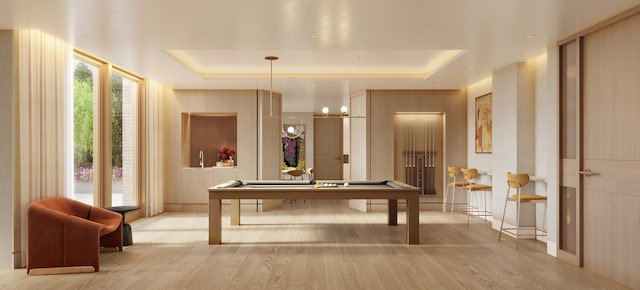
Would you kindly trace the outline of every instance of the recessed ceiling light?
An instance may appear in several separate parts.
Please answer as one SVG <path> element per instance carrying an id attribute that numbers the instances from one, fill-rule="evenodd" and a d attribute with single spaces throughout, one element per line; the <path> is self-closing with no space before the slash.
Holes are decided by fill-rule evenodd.
<path id="1" fill-rule="evenodd" d="M 529 35 L 527 35 L 526 38 L 529 39 L 533 38 L 536 36 L 531 34 Z"/>
<path id="2" fill-rule="evenodd" d="M 317 38 L 319 36 L 315 35 L 310 36 L 313 38 Z"/>

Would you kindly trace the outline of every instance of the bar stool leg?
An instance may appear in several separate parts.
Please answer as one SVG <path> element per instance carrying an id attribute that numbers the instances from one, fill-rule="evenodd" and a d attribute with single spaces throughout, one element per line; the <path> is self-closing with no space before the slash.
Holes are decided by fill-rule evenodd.
<path id="1" fill-rule="evenodd" d="M 451 208 L 451 216 L 453 217 L 454 208 L 455 202 L 455 194 L 456 190 L 455 181 L 455 177 L 453 182 L 455 182 L 451 185 L 452 191 Z"/>
<path id="2" fill-rule="evenodd" d="M 470 190 L 468 190 L 467 195 L 467 204 L 466 208 L 467 210 L 467 226 L 469 226 L 470 221 L 470 217 L 472 210 L 472 205 L 471 207 L 472 201 L 472 191 Z M 474 199 L 475 199 L 475 194 L 474 197 L 473 195 Z"/>
<path id="3" fill-rule="evenodd" d="M 534 208 L 534 241 L 537 241 L 537 215 L 537 206 L 534 202 L 533 204 Z"/>
<path id="4" fill-rule="evenodd" d="M 483 191 L 483 201 L 484 205 L 483 212 L 483 216 L 485 220 L 485 224 L 486 223 L 488 219 L 487 216 L 488 210 L 487 212 L 486 191 Z"/>
<path id="5" fill-rule="evenodd" d="M 517 216 L 516 235 L 516 251 L 518 248 L 519 237 L 520 225 L 520 213 L 519 215 L 521 205 L 519 195 L 519 188 L 518 190 L 518 194 L 517 209 L 517 213 L 516 211 Z"/>
<path id="6" fill-rule="evenodd" d="M 500 241 L 502 233 L 503 233 L 503 229 L 504 221 L 506 213 L 506 209 L 509 195 L 510 189 L 511 188 L 508 188 L 507 193 L 505 200 L 503 212 L 502 218 L 499 235 L 499 241 Z"/>

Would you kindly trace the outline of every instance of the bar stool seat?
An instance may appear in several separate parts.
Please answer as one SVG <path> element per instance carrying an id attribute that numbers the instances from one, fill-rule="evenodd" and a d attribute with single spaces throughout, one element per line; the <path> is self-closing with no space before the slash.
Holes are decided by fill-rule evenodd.
<path id="1" fill-rule="evenodd" d="M 475 216 L 484 217 L 486 222 L 488 220 L 487 217 L 492 217 L 492 213 L 487 206 L 487 198 L 486 193 L 492 191 L 492 186 L 483 184 L 476 183 L 473 181 L 477 178 L 478 173 L 477 169 L 473 168 L 468 168 L 466 169 L 461 169 L 462 172 L 465 179 L 469 184 L 463 187 L 468 190 L 467 199 L 467 205 L 466 209 L 467 217 L 467 224 L 469 226 L 470 216 Z M 483 208 L 478 207 L 478 201 L 476 193 L 481 192 L 483 193 Z M 472 193 L 476 202 L 476 205 L 472 205 L 471 201 Z"/>
<path id="2" fill-rule="evenodd" d="M 455 204 L 455 192 L 456 188 L 462 188 L 465 186 L 469 185 L 469 181 L 460 180 L 456 180 L 459 175 L 460 175 L 461 171 L 460 167 L 456 166 L 447 166 L 448 176 L 447 186 L 445 194 L 444 209 L 446 213 L 447 197 L 447 193 L 449 192 L 449 188 L 451 188 L 452 194 L 450 205 L 451 211 L 451 215 L 453 215 Z"/>
<path id="3" fill-rule="evenodd" d="M 528 203 L 541 203 L 546 205 L 547 197 L 545 196 L 533 193 L 521 193 L 521 189 L 529 182 L 529 175 L 525 173 L 513 174 L 511 172 L 507 172 L 507 182 L 508 186 L 500 229 L 498 241 L 500 241 L 503 232 L 514 234 L 516 239 L 516 250 L 518 247 L 518 240 L 523 237 L 533 237 L 536 241 L 538 236 L 546 236 L 547 234 L 546 229 L 537 227 L 536 209 L 534 209 L 534 226 L 521 226 L 520 221 L 521 205 Z M 516 226 L 511 228 L 504 228 L 504 221 L 508 202 L 516 202 Z M 521 229 L 527 229 L 533 232 L 532 234 L 520 234 Z M 515 189 L 516 193 L 510 196 L 511 189 Z"/>

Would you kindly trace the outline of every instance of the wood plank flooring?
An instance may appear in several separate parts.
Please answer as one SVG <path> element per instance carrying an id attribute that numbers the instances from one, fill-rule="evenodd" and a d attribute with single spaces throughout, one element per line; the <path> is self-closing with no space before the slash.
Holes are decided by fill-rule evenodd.
<path id="1" fill-rule="evenodd" d="M 478 219 L 473 219 L 470 226 L 466 227 L 466 217 L 427 211 L 420 212 L 421 245 L 405 245 L 404 213 L 399 214 L 398 226 L 387 226 L 385 212 L 363 213 L 346 208 L 337 201 L 298 201 L 294 204 L 286 204 L 282 210 L 260 213 L 243 211 L 243 226 L 230 227 L 228 213 L 223 218 L 223 245 L 208 246 L 207 213 L 168 213 L 132 222 L 134 245 L 126 247 L 123 252 L 102 252 L 101 257 L 101 271 L 97 273 L 37 276 L 28 276 L 25 269 L 0 270 L 0 289 L 279 289 L 592 289 L 624 289 L 624 287 L 588 271 L 562 262 L 546 254 L 546 245 L 530 240 L 521 241 L 519 250 L 515 250 L 515 241 L 508 237 L 500 242 L 496 241 L 498 233 Z"/>

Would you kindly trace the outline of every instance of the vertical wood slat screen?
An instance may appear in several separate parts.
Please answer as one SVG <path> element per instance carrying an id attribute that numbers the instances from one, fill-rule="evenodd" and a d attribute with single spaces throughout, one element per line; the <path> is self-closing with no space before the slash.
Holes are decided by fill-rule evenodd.
<path id="1" fill-rule="evenodd" d="M 67 134 L 65 130 L 65 104 L 67 96 L 71 91 L 67 85 L 69 77 L 70 61 L 72 54 L 72 50 L 68 43 L 36 30 L 19 30 L 17 34 L 18 52 L 17 72 L 18 78 L 18 121 L 17 125 L 18 139 L 18 151 L 16 160 L 18 171 L 18 188 L 20 199 L 22 249 L 26 249 L 26 207 L 33 201 L 47 197 L 65 195 L 65 141 Z M 23 265 L 26 257 L 26 251 L 22 251 Z"/>
<path id="2" fill-rule="evenodd" d="M 141 155 L 140 186 L 142 193 L 142 199 L 146 202 L 145 207 L 145 212 L 146 216 L 153 216 L 164 212 L 164 188 L 162 183 L 164 174 L 163 141 L 163 133 L 162 128 L 163 124 L 162 109 L 163 85 L 150 80 L 146 80 L 144 93 L 140 103 L 141 105 L 140 151 Z"/>

